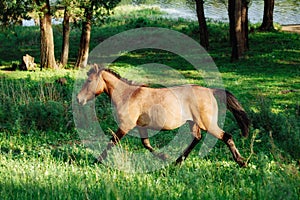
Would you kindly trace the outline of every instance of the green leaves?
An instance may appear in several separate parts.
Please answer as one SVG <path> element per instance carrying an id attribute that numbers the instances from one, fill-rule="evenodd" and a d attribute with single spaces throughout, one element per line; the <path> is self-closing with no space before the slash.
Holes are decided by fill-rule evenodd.
<path id="1" fill-rule="evenodd" d="M 0 2 L 0 8 L 1 6 L 0 13 L 0 25 L 5 26 L 11 25 L 17 22 L 21 19 L 29 19 L 28 13 L 32 11 L 31 2 L 30 0 L 3 0 L 1 1 Z"/>

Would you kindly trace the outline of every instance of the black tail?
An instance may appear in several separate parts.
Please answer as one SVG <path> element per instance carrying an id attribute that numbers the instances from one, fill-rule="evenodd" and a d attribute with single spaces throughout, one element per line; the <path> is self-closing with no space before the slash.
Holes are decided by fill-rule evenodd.
<path id="1" fill-rule="evenodd" d="M 226 90 L 218 89 L 212 89 L 214 96 L 215 94 L 218 98 L 219 99 L 225 103 L 225 96 L 226 94 L 226 99 L 227 109 L 231 111 L 233 114 L 242 132 L 243 137 L 247 137 L 249 132 L 250 124 L 250 120 L 247 115 L 247 114 L 237 99 L 233 94 Z"/>

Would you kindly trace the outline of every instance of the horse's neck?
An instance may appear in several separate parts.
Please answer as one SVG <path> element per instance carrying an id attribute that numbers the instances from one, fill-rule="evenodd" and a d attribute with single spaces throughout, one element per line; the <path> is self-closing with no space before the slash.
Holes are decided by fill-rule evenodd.
<path id="1" fill-rule="evenodd" d="M 112 74 L 108 72 L 104 71 L 102 75 L 104 82 L 105 80 L 106 86 L 105 91 L 110 98 L 111 98 L 114 103 L 114 104 L 118 104 L 118 103 L 123 101 L 124 95 L 126 95 L 131 90 L 131 86 L 127 83 L 119 79 L 119 78 Z"/>

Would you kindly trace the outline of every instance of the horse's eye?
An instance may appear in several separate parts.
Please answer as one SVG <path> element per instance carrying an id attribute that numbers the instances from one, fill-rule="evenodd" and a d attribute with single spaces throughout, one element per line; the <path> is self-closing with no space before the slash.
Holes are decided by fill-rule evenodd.
<path id="1" fill-rule="evenodd" d="M 88 84 L 89 83 L 93 81 L 90 79 L 87 80 Z"/>

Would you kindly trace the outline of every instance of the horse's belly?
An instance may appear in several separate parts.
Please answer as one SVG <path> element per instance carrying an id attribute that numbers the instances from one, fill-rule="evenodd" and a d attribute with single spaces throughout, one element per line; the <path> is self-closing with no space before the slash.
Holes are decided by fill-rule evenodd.
<path id="1" fill-rule="evenodd" d="M 138 126 L 150 129 L 159 130 L 172 130 L 177 128 L 183 125 L 186 121 L 176 122 L 178 123 L 171 122 L 173 123 L 167 122 L 162 121 L 164 120 L 160 121 L 150 121 L 147 123 L 144 122 L 146 121 L 141 122 L 140 118 L 137 124 Z"/>
<path id="2" fill-rule="evenodd" d="M 181 126 L 187 121 L 191 119 L 182 112 L 182 110 L 178 111 L 176 109 L 172 110 L 168 110 L 164 109 L 161 105 L 157 104 L 157 105 L 151 107 L 151 109 L 141 114 L 137 121 L 137 125 L 142 127 L 159 130 L 172 130 Z"/>

